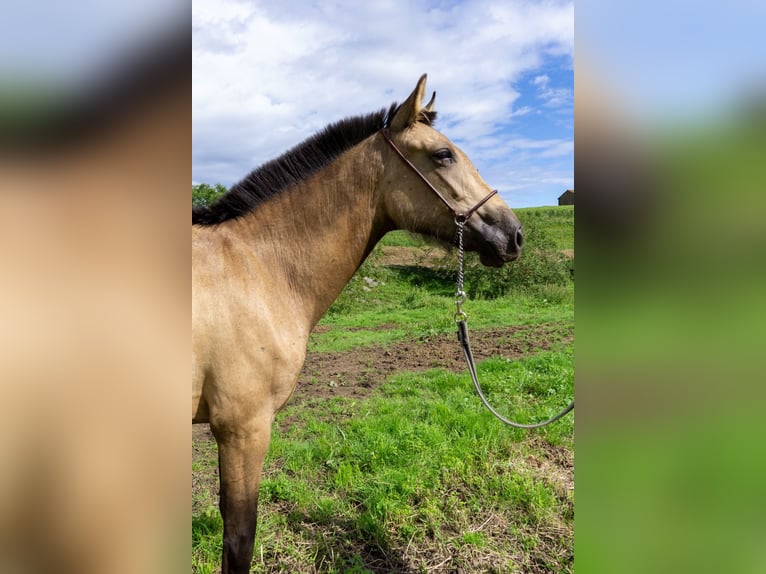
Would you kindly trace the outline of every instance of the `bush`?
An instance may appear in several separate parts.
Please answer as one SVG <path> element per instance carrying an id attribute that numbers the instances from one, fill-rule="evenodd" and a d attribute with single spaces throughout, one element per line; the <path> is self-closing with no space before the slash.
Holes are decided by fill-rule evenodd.
<path id="1" fill-rule="evenodd" d="M 202 183 L 196 185 L 192 185 L 192 205 L 193 207 L 209 205 L 226 192 L 227 188 L 223 185 L 219 183 L 214 186 L 208 184 Z"/>
<path id="2" fill-rule="evenodd" d="M 514 263 L 505 265 L 502 269 L 489 268 L 482 265 L 477 255 L 466 252 L 465 263 L 465 280 L 464 289 L 470 298 L 493 299 L 504 296 L 515 290 L 539 292 L 542 286 L 564 286 L 574 279 L 574 260 L 569 258 L 558 250 L 556 244 L 541 227 L 532 227 L 527 229 L 525 240 L 525 247 L 521 257 Z M 445 277 L 455 278 L 457 273 L 457 262 L 455 257 L 451 257 L 439 264 L 439 273 Z"/>

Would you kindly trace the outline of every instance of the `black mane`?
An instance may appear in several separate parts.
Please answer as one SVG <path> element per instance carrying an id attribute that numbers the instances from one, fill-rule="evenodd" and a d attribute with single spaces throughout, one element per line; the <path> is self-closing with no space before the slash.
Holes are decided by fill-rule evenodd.
<path id="1" fill-rule="evenodd" d="M 262 202 L 310 176 L 329 164 L 346 151 L 383 128 L 388 126 L 398 106 L 394 103 L 390 107 L 368 115 L 346 118 L 330 125 L 318 133 L 276 158 L 255 169 L 241 181 L 233 186 L 228 192 L 209 206 L 199 206 L 192 209 L 192 225 L 212 225 L 236 218 L 250 212 Z"/>

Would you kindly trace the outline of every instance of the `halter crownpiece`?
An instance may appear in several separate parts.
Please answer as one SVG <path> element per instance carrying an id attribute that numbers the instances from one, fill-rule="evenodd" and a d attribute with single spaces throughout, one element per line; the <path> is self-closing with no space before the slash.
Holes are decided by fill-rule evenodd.
<path id="1" fill-rule="evenodd" d="M 390 136 L 387 129 L 383 128 L 380 131 L 384 138 L 397 154 L 420 178 L 435 195 L 445 204 L 452 214 L 456 221 L 460 221 L 465 222 L 481 207 L 491 198 L 498 193 L 497 189 L 492 190 L 482 199 L 470 209 L 464 212 L 457 211 L 452 205 L 443 195 L 398 148 Z"/>

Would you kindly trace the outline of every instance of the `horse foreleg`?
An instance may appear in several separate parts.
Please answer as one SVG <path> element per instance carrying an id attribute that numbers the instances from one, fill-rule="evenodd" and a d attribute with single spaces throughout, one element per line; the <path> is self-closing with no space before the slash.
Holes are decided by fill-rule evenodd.
<path id="1" fill-rule="evenodd" d="M 270 435 L 270 420 L 266 423 L 258 424 L 254 430 L 246 431 L 238 429 L 236 433 L 211 426 L 219 446 L 220 509 L 224 524 L 222 567 L 222 574 L 246 574 L 250 571 L 257 520 L 258 492 L 263 464 L 269 445 Z"/>

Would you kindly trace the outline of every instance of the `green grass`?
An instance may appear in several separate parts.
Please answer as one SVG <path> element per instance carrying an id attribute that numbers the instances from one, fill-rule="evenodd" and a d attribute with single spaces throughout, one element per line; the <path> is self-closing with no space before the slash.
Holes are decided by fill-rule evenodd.
<path id="1" fill-rule="evenodd" d="M 542 430 L 532 432 L 504 427 L 482 407 L 465 372 L 436 369 L 425 372 L 397 372 L 364 398 L 336 397 L 290 404 L 277 418 L 261 487 L 258 530 L 253 561 L 253 572 L 395 572 L 399 571 L 572 572 L 574 495 L 572 488 L 573 417 L 569 417 Z M 491 299 L 474 298 L 465 304 L 471 329 L 508 326 L 536 326 L 509 334 L 531 351 L 521 361 L 498 357 L 479 362 L 479 373 L 486 395 L 503 413 L 522 422 L 547 418 L 564 406 L 573 395 L 573 281 L 560 285 L 537 285 Z M 386 236 L 310 339 L 309 352 L 329 353 L 417 340 L 454 331 L 453 280 L 432 267 L 383 265 L 383 248 L 392 246 L 427 252 L 430 244 L 410 234 L 394 233 Z M 219 568 L 222 524 L 213 496 L 203 489 L 194 495 L 192 572 L 214 572 Z M 554 239 L 548 249 L 571 249 L 571 208 L 548 208 L 517 211 L 526 228 L 537 225 Z M 194 477 L 213 473 L 218 459 L 213 444 L 195 449 Z M 363 276 L 375 279 L 379 285 L 365 290 Z"/>
<path id="2" fill-rule="evenodd" d="M 211 508 L 192 518 L 192 571 L 199 574 L 211 574 L 220 570 L 220 559 L 222 539 L 223 522 L 219 512 L 215 509 Z"/>
<path id="3" fill-rule="evenodd" d="M 428 305 L 414 309 L 399 303 L 383 302 L 391 293 L 379 293 L 359 303 L 360 311 L 351 315 L 324 318 L 321 323 L 327 330 L 312 334 L 309 344 L 309 350 L 315 352 L 341 351 L 357 347 L 388 344 L 407 339 L 417 339 L 438 334 L 454 333 L 455 325 L 452 318 L 455 309 L 453 297 L 432 297 Z M 471 329 L 515 325 L 540 325 L 554 322 L 572 325 L 574 320 L 574 287 L 570 285 L 562 289 L 554 289 L 554 300 L 548 300 L 545 295 L 515 294 L 512 300 L 491 301 L 481 300 L 469 300 L 464 306 Z M 379 325 L 386 325 L 387 329 L 380 329 Z"/>
<path id="4" fill-rule="evenodd" d="M 621 234 L 589 235 L 587 289 L 583 290 L 578 334 L 587 344 L 580 357 L 590 371 L 577 392 L 600 410 L 581 431 L 584 448 L 578 451 L 578 482 L 584 511 L 578 515 L 578 568 L 595 573 L 727 572 L 734 573 L 766 572 L 766 547 L 755 533 L 763 530 L 753 511 L 764 507 L 763 415 L 764 240 L 764 182 L 766 178 L 766 127 L 762 117 L 741 122 L 677 127 L 658 140 L 641 140 L 643 151 L 653 156 L 640 158 L 643 185 L 642 208 Z"/>
<path id="5" fill-rule="evenodd" d="M 309 571 L 320 562 L 328 572 L 368 571 L 360 565 L 381 563 L 381 571 L 405 561 L 425 569 L 433 556 L 407 556 L 407 548 L 428 549 L 437 554 L 449 550 L 454 568 L 473 568 L 478 555 L 495 557 L 498 570 L 528 571 L 530 557 L 549 550 L 548 537 L 560 538 L 556 551 L 569 544 L 565 524 L 571 529 L 573 497 L 555 477 L 527 460 L 546 461 L 552 448 L 572 449 L 572 418 L 534 434 L 502 427 L 479 405 L 467 376 L 436 370 L 421 374 L 405 373 L 392 377 L 375 397 L 353 404 L 340 398 L 306 413 L 304 407 L 289 407 L 277 420 L 300 417 L 304 422 L 274 433 L 261 488 L 261 522 L 256 545 L 255 572 Z M 543 353 L 512 364 L 500 358 L 484 362 L 479 370 L 488 396 L 499 404 L 512 406 L 519 421 L 548 415 L 560 406 L 561 397 L 571 395 L 573 376 L 570 350 Z M 203 565 L 218 561 L 221 522 L 216 510 L 194 518 L 193 529 L 195 572 L 205 572 Z M 552 571 L 571 572 L 571 554 L 550 558 Z M 339 408 L 347 415 L 341 421 L 331 413 Z M 286 570 L 274 569 L 280 562 Z"/>
<path id="6" fill-rule="evenodd" d="M 544 228 L 546 233 L 553 241 L 557 249 L 574 249 L 574 206 L 546 206 L 548 207 L 525 208 L 514 209 L 525 230 L 534 227 Z"/>

